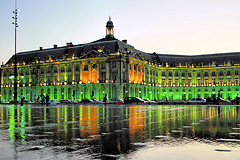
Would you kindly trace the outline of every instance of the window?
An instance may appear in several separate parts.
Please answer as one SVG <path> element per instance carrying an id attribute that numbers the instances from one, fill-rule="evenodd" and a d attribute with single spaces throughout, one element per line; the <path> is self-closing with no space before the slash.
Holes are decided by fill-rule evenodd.
<path id="1" fill-rule="evenodd" d="M 101 81 L 105 81 L 106 79 L 106 72 L 101 72 Z"/>
<path id="2" fill-rule="evenodd" d="M 179 86 L 179 80 L 177 78 L 175 81 L 175 86 Z"/>
<path id="3" fill-rule="evenodd" d="M 186 86 L 185 80 L 182 80 L 182 86 Z"/>
<path id="4" fill-rule="evenodd" d="M 112 61 L 112 68 L 116 68 L 116 61 Z"/>
<path id="5" fill-rule="evenodd" d="M 201 75 L 199 71 L 197 74 L 197 77 L 200 77 Z"/>
<path id="6" fill-rule="evenodd" d="M 81 74 L 77 73 L 75 75 L 75 81 L 78 82 L 80 81 L 80 75 Z"/>
<path id="7" fill-rule="evenodd" d="M 219 85 L 221 86 L 225 85 L 224 84 L 222 77 L 219 81 Z"/>
<path id="8" fill-rule="evenodd" d="M 67 76 L 68 80 L 67 78 L 68 83 L 71 83 L 72 81 L 72 74 L 70 74 Z"/>
<path id="9" fill-rule="evenodd" d="M 172 77 L 172 72 L 169 72 L 169 77 Z"/>
<path id="10" fill-rule="evenodd" d="M 219 75 L 222 76 L 223 76 L 223 72 L 220 72 Z"/>
<path id="11" fill-rule="evenodd" d="M 49 66 L 47 69 L 47 73 L 51 73 L 51 68 Z"/>
<path id="12" fill-rule="evenodd" d="M 106 63 L 102 63 L 101 65 L 101 69 L 106 69 Z"/>
<path id="13" fill-rule="evenodd" d="M 33 69 L 33 74 L 36 74 L 37 72 L 37 71 L 34 67 Z"/>
<path id="14" fill-rule="evenodd" d="M 71 88 L 68 88 L 68 99 L 71 99 L 72 97 L 72 92 Z"/>
<path id="15" fill-rule="evenodd" d="M 51 78 L 48 74 L 47 79 L 47 84 L 50 85 L 52 83 Z"/>
<path id="16" fill-rule="evenodd" d="M 61 99 L 64 99 L 64 88 L 61 88 Z"/>
<path id="17" fill-rule="evenodd" d="M 165 72 L 162 72 L 162 76 L 165 76 Z"/>
<path id="18" fill-rule="evenodd" d="M 79 99 L 80 91 L 78 87 L 76 90 L 76 98 Z"/>
<path id="19" fill-rule="evenodd" d="M 206 73 L 205 71 L 204 76 L 208 76 L 209 75 L 207 71 Z"/>
<path id="20" fill-rule="evenodd" d="M 212 81 L 212 86 L 215 86 L 216 84 L 216 82 L 214 78 Z"/>
<path id="21" fill-rule="evenodd" d="M 237 71 L 235 71 L 235 75 L 239 75 L 239 72 Z"/>
<path id="22" fill-rule="evenodd" d="M 26 76 L 25 83 L 27 86 L 29 83 L 29 78 L 30 77 Z M 10 85 L 12 81 L 10 79 Z"/>
<path id="23" fill-rule="evenodd" d="M 57 99 L 57 88 L 55 88 L 54 91 L 54 99 Z"/>
<path id="24" fill-rule="evenodd" d="M 239 79 L 235 79 L 235 85 L 237 85 L 238 87 L 239 83 Z"/>
<path id="25" fill-rule="evenodd" d="M 65 71 L 64 67 L 61 67 L 61 72 L 65 72 Z"/>
<path id="26" fill-rule="evenodd" d="M 231 86 L 231 79 L 227 79 L 227 85 L 230 86 Z"/>
<path id="27" fill-rule="evenodd" d="M 61 82 L 65 82 L 65 79 L 63 73 L 61 76 Z"/>
<path id="28" fill-rule="evenodd" d="M 165 80 L 163 80 L 162 83 L 162 87 L 165 87 Z"/>
<path id="29" fill-rule="evenodd" d="M 88 65 L 84 65 L 84 67 L 83 71 L 88 71 L 89 69 L 88 70 Z"/>
<path id="30" fill-rule="evenodd" d="M 212 72 L 212 76 L 216 76 L 216 73 L 214 72 Z"/>
<path id="31" fill-rule="evenodd" d="M 229 71 L 227 71 L 227 76 L 230 76 L 231 74 L 231 72 Z"/>
<path id="32" fill-rule="evenodd" d="M 76 65 L 75 70 L 75 71 L 79 71 L 80 69 L 79 65 Z"/>
<path id="33" fill-rule="evenodd" d="M 172 87 L 173 85 L 172 84 L 172 80 L 169 80 L 169 86 Z"/>
<path id="34" fill-rule="evenodd" d="M 44 74 L 44 68 L 41 68 L 41 74 Z"/>
<path id="35" fill-rule="evenodd" d="M 57 73 L 58 71 L 57 67 L 54 67 L 54 73 Z"/>
<path id="36" fill-rule="evenodd" d="M 58 81 L 58 77 L 56 76 L 55 75 L 54 79 L 55 85 Z"/>
<path id="37" fill-rule="evenodd" d="M 134 69 L 136 72 L 137 68 L 137 65 L 134 65 Z"/>
<path id="38" fill-rule="evenodd" d="M 175 72 L 175 76 L 178 77 L 179 75 L 179 73 L 177 72 Z"/>
<path id="39" fill-rule="evenodd" d="M 97 65 L 95 64 L 93 64 L 92 67 L 92 69 L 97 69 Z"/>
<path id="40" fill-rule="evenodd" d="M 209 86 L 208 80 L 205 80 L 204 82 L 204 86 Z"/>
<path id="41" fill-rule="evenodd" d="M 197 80 L 197 86 L 201 86 L 201 80 Z"/>
<path id="42" fill-rule="evenodd" d="M 32 83 L 31 81 L 32 85 L 36 85 L 36 79 L 34 74 L 32 77 Z"/>
<path id="43" fill-rule="evenodd" d="M 117 80 L 117 72 L 112 72 L 112 80 L 115 80 L 113 81 Z"/>
<path id="44" fill-rule="evenodd" d="M 183 77 L 185 77 L 185 73 L 183 71 L 182 76 Z"/>
<path id="45" fill-rule="evenodd" d="M 69 65 L 67 71 L 70 72 L 72 71 L 72 67 L 70 66 Z"/>
<path id="46" fill-rule="evenodd" d="M 188 77 L 192 77 L 192 74 L 190 73 L 188 73 Z"/>
<path id="47" fill-rule="evenodd" d="M 41 77 L 40 80 L 40 84 L 43 84 L 44 82 L 44 77 Z"/>

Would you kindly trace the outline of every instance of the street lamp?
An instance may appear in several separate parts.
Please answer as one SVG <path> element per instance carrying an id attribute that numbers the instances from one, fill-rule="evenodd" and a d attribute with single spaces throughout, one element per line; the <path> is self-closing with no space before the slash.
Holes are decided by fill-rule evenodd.
<path id="1" fill-rule="evenodd" d="M 18 76 L 17 71 L 17 54 L 16 56 L 17 48 L 17 35 L 18 19 L 18 13 L 19 9 L 17 7 L 17 0 L 15 0 L 15 10 L 13 11 L 14 15 L 14 17 L 12 17 L 14 21 L 14 22 L 11 23 L 14 24 L 15 30 L 15 49 L 14 64 L 14 103 L 17 104 L 17 74 Z"/>

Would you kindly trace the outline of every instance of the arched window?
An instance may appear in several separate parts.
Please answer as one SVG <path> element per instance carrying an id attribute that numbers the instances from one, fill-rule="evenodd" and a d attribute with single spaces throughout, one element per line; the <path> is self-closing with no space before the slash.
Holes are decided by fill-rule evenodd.
<path id="1" fill-rule="evenodd" d="M 75 95 L 77 100 L 78 98 L 79 100 L 79 93 L 80 95 L 79 91 L 80 91 L 78 87 L 76 90 L 76 95 Z"/>
<path id="2" fill-rule="evenodd" d="M 68 88 L 68 99 L 71 99 L 72 95 L 72 91 L 71 88 Z"/>
<path id="3" fill-rule="evenodd" d="M 47 93 L 49 96 L 50 98 L 50 89 L 48 87 L 47 92 Z"/>
<path id="4" fill-rule="evenodd" d="M 64 88 L 61 88 L 61 99 L 64 99 Z"/>
<path id="5" fill-rule="evenodd" d="M 57 88 L 55 88 L 54 91 L 54 99 L 57 99 Z"/>

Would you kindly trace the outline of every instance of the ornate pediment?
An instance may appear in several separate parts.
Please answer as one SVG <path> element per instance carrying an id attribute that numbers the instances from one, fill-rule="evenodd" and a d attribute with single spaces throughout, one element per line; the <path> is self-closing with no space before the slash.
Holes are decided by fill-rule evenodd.
<path id="1" fill-rule="evenodd" d="M 145 61 L 144 57 L 140 55 L 142 54 L 138 53 L 135 53 L 130 57 L 143 61 Z"/>
<path id="2" fill-rule="evenodd" d="M 101 57 L 108 57 L 108 55 L 102 52 L 96 51 L 97 50 L 92 50 L 86 53 L 86 54 L 79 58 L 82 59 L 94 58 Z"/>

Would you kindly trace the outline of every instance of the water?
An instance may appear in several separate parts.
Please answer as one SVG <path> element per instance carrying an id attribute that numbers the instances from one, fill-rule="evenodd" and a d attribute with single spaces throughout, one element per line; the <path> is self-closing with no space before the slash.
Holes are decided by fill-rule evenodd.
<path id="1" fill-rule="evenodd" d="M 0 105 L 0 159 L 85 159 L 150 159 L 232 159 L 240 159 L 240 112 L 238 107 L 232 106 L 210 107 L 212 106 L 112 106 L 94 106 L 90 105 L 72 106 L 36 106 L 26 105 L 22 106 L 6 105 Z"/>

